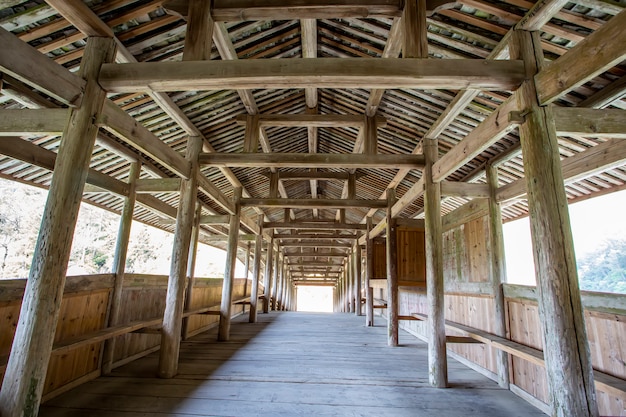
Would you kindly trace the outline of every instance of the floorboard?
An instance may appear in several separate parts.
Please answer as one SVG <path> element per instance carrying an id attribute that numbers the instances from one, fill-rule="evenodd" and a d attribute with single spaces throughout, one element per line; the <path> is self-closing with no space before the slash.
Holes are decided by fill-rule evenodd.
<path id="1" fill-rule="evenodd" d="M 386 345 L 386 327 L 367 328 L 363 325 L 364 319 L 350 314 L 323 314 L 283 312 L 260 315 L 258 324 L 250 324 L 242 319 L 233 321 L 230 342 L 217 342 L 215 330 L 182 343 L 178 376 L 168 380 L 155 377 L 158 360 L 158 352 L 119 368 L 110 375 L 85 384 L 44 404 L 40 411 L 40 417 L 83 416 L 103 417 L 224 416 L 336 416 L 415 417 L 430 416 L 461 417 L 474 416 L 531 417 L 545 415 L 512 393 L 501 389 L 493 381 L 449 358 L 449 377 L 451 388 L 435 389 L 428 386 L 427 369 L 427 346 L 409 334 L 401 332 L 401 346 L 392 349 Z"/>

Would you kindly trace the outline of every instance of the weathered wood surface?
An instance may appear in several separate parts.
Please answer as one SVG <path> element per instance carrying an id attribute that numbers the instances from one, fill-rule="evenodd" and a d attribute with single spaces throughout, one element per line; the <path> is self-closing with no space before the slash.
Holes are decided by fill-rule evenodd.
<path id="1" fill-rule="evenodd" d="M 423 155 L 366 155 L 358 154 L 280 153 L 255 154 L 219 153 L 206 153 L 200 155 L 200 164 L 221 167 L 274 168 L 338 168 L 347 169 L 370 168 L 384 168 L 395 169 L 404 167 L 415 169 L 423 167 Z"/>
<path id="2" fill-rule="evenodd" d="M 153 376 L 157 357 L 153 355 L 132 363 L 113 372 L 112 376 L 101 378 L 46 403 L 39 413 L 41 417 L 92 415 L 96 417 L 155 417 L 164 413 L 177 417 L 185 415 L 247 416 L 270 415 L 288 416 L 347 415 L 354 413 L 364 416 L 422 417 L 434 415 L 465 417 L 469 408 L 477 415 L 488 415 L 496 417 L 528 417 L 545 415 L 510 392 L 498 388 L 496 384 L 454 361 L 449 362 L 454 386 L 446 390 L 437 390 L 429 387 L 426 380 L 426 345 L 401 332 L 401 348 L 389 349 L 384 341 L 385 327 L 366 328 L 362 326 L 360 318 L 346 314 L 323 315 L 299 313 L 274 313 L 260 316 L 259 323 L 254 325 L 234 321 L 232 343 L 216 344 L 213 332 L 183 343 L 179 376 L 173 379 L 161 380 Z"/>
<path id="3" fill-rule="evenodd" d="M 521 61 L 470 59 L 456 60 L 450 59 L 444 60 L 379 58 L 375 60 L 364 60 L 360 58 L 318 58 L 314 60 L 291 58 L 288 66 L 281 60 L 204 61 L 132 63 L 126 64 L 107 64 L 101 69 L 99 82 L 106 91 L 117 93 L 126 93 L 152 91 L 164 92 L 169 91 L 241 89 L 273 89 L 317 87 L 322 88 L 373 88 L 394 89 L 398 88 L 515 90 L 525 78 Z"/>

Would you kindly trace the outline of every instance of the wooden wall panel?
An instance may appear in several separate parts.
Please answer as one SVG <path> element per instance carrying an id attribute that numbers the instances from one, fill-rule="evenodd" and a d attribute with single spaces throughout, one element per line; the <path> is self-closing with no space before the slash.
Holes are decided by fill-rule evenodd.
<path id="1" fill-rule="evenodd" d="M 399 226 L 397 229 L 397 260 L 398 264 L 397 272 L 399 281 L 406 281 L 425 284 L 426 278 L 425 232 L 422 230 L 412 229 L 405 226 Z"/>
<path id="2" fill-rule="evenodd" d="M 492 333 L 495 332 L 492 319 L 495 315 L 493 298 L 467 295 L 453 295 L 445 294 L 446 316 L 446 320 L 448 320 Z M 496 352 L 493 348 L 480 344 L 448 344 L 448 349 L 492 372 L 497 373 L 496 356 Z M 453 332 L 448 330 L 446 334 L 453 335 Z"/>
<path id="3" fill-rule="evenodd" d="M 387 274 L 386 269 L 386 250 L 385 241 L 380 239 L 374 239 L 373 244 L 373 279 L 386 279 Z"/>
<path id="4" fill-rule="evenodd" d="M 75 337 L 101 329 L 105 324 L 109 295 L 109 290 L 99 290 L 93 292 L 65 295 L 62 301 L 59 319 L 55 335 L 55 342 Z M 101 343 L 94 343 L 59 355 L 53 354 L 51 358 L 44 388 L 44 394 L 55 390 L 73 381 L 98 369 L 101 346 Z"/>
<path id="5" fill-rule="evenodd" d="M 0 302 L 0 363 L 5 363 L 11 348 L 19 316 L 21 305 L 21 299 L 17 300 L 11 301 L 4 301 Z M 4 367 L 0 367 L 0 385 L 4 376 Z"/>
<path id="6" fill-rule="evenodd" d="M 489 261 L 490 257 L 489 246 L 489 226 L 487 217 L 482 217 L 444 233 L 443 237 L 444 279 L 446 286 L 462 283 L 484 283 L 489 282 Z"/>

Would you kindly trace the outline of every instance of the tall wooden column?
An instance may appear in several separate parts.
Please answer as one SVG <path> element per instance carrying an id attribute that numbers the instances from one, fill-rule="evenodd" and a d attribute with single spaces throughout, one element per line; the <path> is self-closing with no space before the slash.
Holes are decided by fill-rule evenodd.
<path id="1" fill-rule="evenodd" d="M 491 246 L 491 255 L 490 270 L 492 289 L 494 296 L 494 325 L 495 333 L 499 336 L 506 337 L 506 319 L 504 293 L 502 284 L 506 279 L 506 269 L 503 232 L 500 206 L 496 200 L 496 194 L 498 187 L 498 174 L 497 167 L 489 165 L 485 168 L 490 192 L 489 205 L 489 226 Z M 497 350 L 496 356 L 498 379 L 498 383 L 502 388 L 509 389 L 509 362 L 508 354 L 501 350 Z"/>
<path id="2" fill-rule="evenodd" d="M 108 320 L 108 326 L 114 326 L 120 323 L 120 316 L 123 285 L 127 253 L 134 210 L 136 197 L 135 186 L 141 170 L 141 163 L 135 162 L 130 165 L 129 180 L 129 195 L 125 198 L 119 225 L 116 246 L 113 263 L 113 272 L 115 276 L 114 284 L 111 295 L 110 308 Z M 105 342 L 104 350 L 101 369 L 104 375 L 110 374 L 112 368 L 115 345 L 115 337 Z"/>
<path id="3" fill-rule="evenodd" d="M 177 372 L 182 326 L 183 310 L 188 259 L 197 198 L 197 178 L 199 170 L 198 156 L 202 148 L 202 138 L 194 136 L 189 136 L 187 145 L 186 158 L 191 163 L 190 179 L 182 181 L 180 191 L 180 200 L 178 209 L 171 264 L 166 300 L 166 304 L 163 321 L 158 375 L 162 378 L 173 378 Z"/>
<path id="4" fill-rule="evenodd" d="M 425 203 L 426 265 L 427 295 L 429 314 L 427 329 L 429 344 L 428 348 L 429 381 L 432 386 L 442 388 L 447 387 L 447 368 L 445 320 L 442 238 L 441 207 L 441 195 L 440 184 L 432 181 L 432 167 L 438 158 L 438 147 L 436 139 L 424 138 L 424 153 L 426 160 L 426 165 L 423 173 L 425 181 L 425 194 L 424 199 Z"/>
<path id="5" fill-rule="evenodd" d="M 101 64 L 114 60 L 115 44 L 111 38 L 89 38 L 81 63 L 79 75 L 87 81 L 80 108 L 72 109 L 70 118 L 64 130 L 55 166 L 29 276 L 27 282 L 18 323 L 0 394 L 0 416 L 9 417 L 36 416 L 38 411 L 53 343 L 63 293 L 74 230 L 98 128 L 93 124 L 101 111 L 106 95 L 97 82 Z"/>
<path id="6" fill-rule="evenodd" d="M 235 206 L 235 213 L 230 216 L 229 233 L 226 262 L 224 276 L 220 312 L 220 319 L 218 331 L 218 341 L 228 341 L 230 336 L 231 311 L 232 305 L 232 297 L 234 284 L 236 263 L 237 259 L 238 238 L 239 232 L 242 188 L 237 186 L 234 190 L 234 194 L 233 198 Z"/>
<path id="7" fill-rule="evenodd" d="M 266 265 L 264 279 L 264 292 L 263 309 L 263 313 L 267 314 L 269 311 L 269 304 L 271 293 L 271 280 L 273 261 L 273 239 L 274 238 L 270 237 L 267 248 L 266 255 Z"/>
<path id="8" fill-rule="evenodd" d="M 258 290 L 258 286 L 260 277 L 261 262 L 263 241 L 263 235 L 262 231 L 263 225 L 263 216 L 261 213 L 258 217 L 259 233 L 256 237 L 253 268 L 253 273 L 251 289 L 251 293 L 249 317 L 249 323 L 257 323 Z"/>
<path id="9" fill-rule="evenodd" d="M 245 263 L 244 272 L 244 287 L 243 296 L 246 297 L 248 293 L 248 286 L 249 270 L 250 266 L 251 248 L 251 242 L 247 242 Z M 243 312 L 245 312 L 245 305 L 244 303 Z"/>
<path id="10" fill-rule="evenodd" d="M 520 109 L 526 114 L 525 121 L 519 128 L 527 184 L 530 221 L 537 281 L 539 314 L 543 325 L 544 354 L 548 379 L 549 393 L 553 416 L 598 416 L 592 366 L 581 300 L 566 196 L 553 115 L 551 106 L 540 106 L 537 99 L 537 90 L 542 87 L 534 83 L 534 75 L 543 67 L 543 55 L 538 32 L 514 31 L 510 45 L 511 59 L 521 59 L 525 62 L 528 78 L 516 92 Z"/>
<path id="11" fill-rule="evenodd" d="M 191 307 L 195 283 L 195 269 L 197 258 L 201 218 L 202 208 L 202 204 L 198 201 L 196 204 L 196 210 L 194 218 L 189 254 L 188 258 L 186 279 L 187 283 L 186 288 L 184 305 L 183 310 L 189 309 Z M 189 336 L 189 317 L 183 319 L 183 332 L 182 336 L 185 341 Z"/>
<path id="12" fill-rule="evenodd" d="M 353 253 L 350 253 L 346 261 L 346 273 L 348 285 L 348 304 L 349 308 L 348 313 L 355 313 L 355 296 L 354 290 L 355 286 L 354 281 L 353 256 Z"/>
<path id="13" fill-rule="evenodd" d="M 277 294 L 277 290 L 278 282 L 280 271 L 280 248 L 279 246 L 274 255 L 274 262 L 273 273 L 271 293 L 271 310 L 276 311 Z"/>
<path id="14" fill-rule="evenodd" d="M 374 326 L 374 310 L 373 289 L 370 281 L 373 276 L 373 243 L 370 235 L 372 227 L 372 217 L 368 216 L 366 219 L 366 225 L 367 229 L 366 236 L 366 270 L 365 277 L 366 299 L 366 326 Z"/>
<path id="15" fill-rule="evenodd" d="M 388 205 L 387 209 L 386 250 L 387 280 L 387 300 L 388 346 L 398 346 L 399 341 L 398 334 L 399 329 L 398 316 L 398 288 L 397 265 L 397 241 L 395 220 L 392 216 L 392 208 L 396 200 L 395 189 L 389 188 L 387 191 L 387 199 Z"/>
<path id="16" fill-rule="evenodd" d="M 362 278 L 361 273 L 362 268 L 361 267 L 362 259 L 361 252 L 361 248 L 357 241 L 356 245 L 354 267 L 354 272 L 356 280 L 356 286 L 355 290 L 356 300 L 356 305 L 355 314 L 358 316 L 362 316 L 361 297 L 362 288 L 361 283 Z"/>

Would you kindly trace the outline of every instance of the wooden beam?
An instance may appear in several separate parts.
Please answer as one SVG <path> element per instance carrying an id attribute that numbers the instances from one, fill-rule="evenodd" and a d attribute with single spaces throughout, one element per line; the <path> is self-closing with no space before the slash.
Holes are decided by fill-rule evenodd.
<path id="1" fill-rule="evenodd" d="M 572 108 L 558 107 L 554 106 L 553 110 L 555 121 L 557 134 L 564 136 L 571 135 L 597 136 L 621 138 L 626 138 L 626 111 L 619 109 L 606 109 Z"/>
<path id="2" fill-rule="evenodd" d="M 269 313 L 269 305 L 271 286 L 271 279 L 273 264 L 274 244 L 273 237 L 270 236 L 268 243 L 266 254 L 265 267 L 264 282 L 263 305 L 263 313 L 265 314 Z M 265 225 L 263 225 L 263 229 L 265 229 Z"/>
<path id="3" fill-rule="evenodd" d="M 113 61 L 115 45 L 110 38 L 89 38 L 77 80 L 86 80 L 84 92 L 84 101 L 80 108 L 72 110 L 65 129 L 55 166 L 32 263 L 9 359 L 0 392 L 0 414 L 5 417 L 18 417 L 37 414 L 43 391 L 60 310 L 73 236 L 98 128 L 93 124 L 93 116 L 98 114 L 106 97 L 105 93 L 97 83 L 97 74 L 102 63 Z M 1 44 L 0 60 L 2 66 L 8 58 L 19 65 L 26 65 L 52 82 L 58 81 L 54 71 L 59 69 L 52 68 L 49 74 L 44 70 L 50 67 L 49 62 L 38 68 L 39 59 L 35 58 L 29 62 L 23 62 L 30 59 L 28 47 L 22 56 L 22 46 L 11 49 L 11 43 L 17 38 L 0 29 Z"/>
<path id="4" fill-rule="evenodd" d="M 85 80 L 72 73 L 43 54 L 18 38 L 10 32 L 0 28 L 0 68 L 0 72 L 5 73 L 32 87 L 41 91 L 69 106 L 80 106 L 85 86 Z"/>
<path id="5" fill-rule="evenodd" d="M 259 115 L 257 114 L 253 115 L 249 114 L 248 115 L 244 115 L 245 119 L 245 132 L 243 152 L 248 153 L 253 153 L 257 152 L 259 144 L 260 130 Z"/>
<path id="6" fill-rule="evenodd" d="M 383 200 L 347 199 L 278 199 L 270 198 L 266 199 L 260 198 L 246 198 L 241 201 L 242 206 L 268 207 L 277 208 L 384 208 L 387 203 Z"/>
<path id="7" fill-rule="evenodd" d="M 281 247 L 287 248 L 291 247 L 304 248 L 304 247 L 311 248 L 350 248 L 352 244 L 348 243 L 339 243 L 317 242 L 286 242 L 282 244 L 281 243 Z"/>
<path id="8" fill-rule="evenodd" d="M 233 214 L 235 209 L 232 202 L 219 189 L 200 172 L 198 175 L 198 184 L 199 188 L 207 194 L 217 204 L 230 214 Z"/>
<path id="9" fill-rule="evenodd" d="M 22 136 L 34 134 L 45 135 L 60 135 L 66 124 L 70 112 L 66 109 L 40 109 L 36 110 L 26 109 L 18 110 L 0 110 L 0 136 Z"/>
<path id="10" fill-rule="evenodd" d="M 162 178 L 160 179 L 140 179 L 136 181 L 135 191 L 138 193 L 152 193 L 175 192 L 179 192 L 180 190 L 181 178 Z"/>
<path id="11" fill-rule="evenodd" d="M 305 58 L 317 58 L 317 37 L 318 33 L 317 28 L 317 20 L 312 18 L 300 19 L 301 33 L 302 57 Z M 305 100 L 308 109 L 316 109 L 318 105 L 318 100 L 317 89 L 310 87 L 305 89 Z"/>
<path id="12" fill-rule="evenodd" d="M 319 58 L 314 60 L 291 58 L 288 66 L 281 60 L 209 61 L 153 62 L 103 65 L 98 82 L 108 91 L 114 93 L 156 91 L 164 92 L 173 91 L 242 89 L 284 89 L 314 87 L 319 88 L 384 88 L 456 89 L 515 90 L 523 80 L 523 65 L 520 61 L 478 59 L 446 60 L 380 58 L 373 60 L 364 60 L 360 58 Z"/>
<path id="13" fill-rule="evenodd" d="M 362 115 L 342 114 L 263 114 L 258 115 L 260 127 L 268 127 L 272 126 L 279 127 L 316 127 L 320 128 L 333 127 L 363 127 L 365 120 Z M 377 124 L 382 127 L 386 126 L 387 122 L 386 118 L 379 116 L 374 118 Z M 245 125 L 248 115 L 237 115 L 236 120 L 239 125 Z"/>
<path id="14" fill-rule="evenodd" d="M 103 109 L 103 114 L 97 124 L 121 139 L 132 147 L 148 155 L 178 175 L 185 179 L 189 179 L 190 165 L 188 161 L 162 141 L 146 128 L 126 113 L 113 102 L 108 99 Z"/>
<path id="15" fill-rule="evenodd" d="M 590 148 L 585 151 L 568 158 L 563 159 L 561 162 L 563 177 L 566 184 L 578 181 L 591 176 L 597 173 L 606 171 L 623 165 L 626 160 L 626 141 L 619 139 L 611 139 L 611 140 Z M 500 202 L 504 202 L 523 197 L 527 191 L 526 179 L 521 179 L 499 188 L 496 198 Z"/>
<path id="16" fill-rule="evenodd" d="M 533 5 L 533 6 L 516 25 L 516 29 L 520 29 L 530 31 L 540 31 L 544 25 L 550 21 L 552 17 L 556 15 L 570 0 L 540 0 Z"/>
<path id="17" fill-rule="evenodd" d="M 497 109 L 469 134 L 436 162 L 433 168 L 434 175 L 433 180 L 438 182 L 444 179 L 471 160 L 498 140 L 516 128 L 519 124 L 519 120 L 511 117 L 511 112 L 517 112 L 519 109 L 515 94 L 501 104 Z"/>
<path id="18" fill-rule="evenodd" d="M 291 229 L 314 230 L 365 230 L 366 225 L 362 224 L 354 224 L 330 222 L 270 222 L 268 223 L 264 223 L 263 228 L 266 229 Z"/>
<path id="19" fill-rule="evenodd" d="M 444 196 L 448 196 L 468 198 L 489 198 L 489 188 L 487 184 L 460 182 L 448 181 L 441 181 L 441 194 Z"/>
<path id="20" fill-rule="evenodd" d="M 48 170 L 53 171 L 57 158 L 57 154 L 23 139 L 15 137 L 4 137 L 0 139 L 0 153 L 13 158 Z M 87 176 L 87 183 L 102 189 L 121 196 L 128 196 L 129 190 L 128 184 L 125 183 L 93 169 L 89 169 Z"/>
<path id="21" fill-rule="evenodd" d="M 262 232 L 256 235 L 252 278 L 251 293 L 249 316 L 249 323 L 256 323 L 258 314 L 257 313 L 258 300 L 259 296 L 258 291 L 261 272 L 261 261 L 263 245 L 263 239 Z M 263 222 L 263 215 L 258 215 L 257 222 L 259 229 L 262 230 Z"/>
<path id="22" fill-rule="evenodd" d="M 294 3 L 287 3 L 277 0 L 251 1 L 241 1 L 234 2 L 226 0 L 214 0 L 213 18 L 217 21 L 232 22 L 243 21 L 266 20 L 322 19 L 330 19 L 354 17 L 361 18 L 399 16 L 401 10 L 401 4 L 399 0 L 392 1 L 376 0 L 348 1 L 340 1 L 318 0 Z M 171 0 L 163 5 L 169 12 L 187 18 L 189 0 Z"/>
<path id="23" fill-rule="evenodd" d="M 221 167 L 290 168 L 333 168 L 356 169 L 360 168 L 369 169 L 379 168 L 388 169 L 407 168 L 416 169 L 423 168 L 423 155 L 390 154 L 380 155 L 345 154 L 317 154 L 295 153 L 247 154 L 225 153 L 205 153 L 200 155 L 200 164 Z"/>
<path id="24" fill-rule="evenodd" d="M 489 212 L 487 199 L 481 199 L 472 201 L 471 201 L 442 217 L 442 231 L 446 232 L 474 220 L 486 216 Z"/>
<path id="25" fill-rule="evenodd" d="M 239 236 L 240 212 L 241 208 L 240 201 L 242 193 L 242 189 L 238 187 L 234 191 L 233 202 L 236 209 L 235 214 L 231 215 L 229 230 L 229 236 L 222 291 L 218 335 L 218 341 L 228 341 L 230 338 L 230 327 L 232 302 L 237 256 L 238 234 Z"/>
<path id="26" fill-rule="evenodd" d="M 333 180 L 348 181 L 350 173 L 344 172 L 329 172 L 311 171 L 306 172 L 278 172 L 278 179 L 284 181 L 290 181 L 318 179 L 319 180 Z"/>
<path id="27" fill-rule="evenodd" d="M 275 234 L 274 237 L 280 240 L 309 239 L 356 239 L 360 236 L 356 234 L 347 234 L 349 235 L 338 233 L 297 233 L 295 234 Z"/>
<path id="28" fill-rule="evenodd" d="M 590 80 L 626 59 L 626 38 L 623 34 L 623 30 L 626 25 L 626 13 L 624 11 L 612 18 L 600 28 L 580 42 L 574 47 L 535 75 L 540 105 L 545 105 L 555 100 L 564 94 Z"/>

